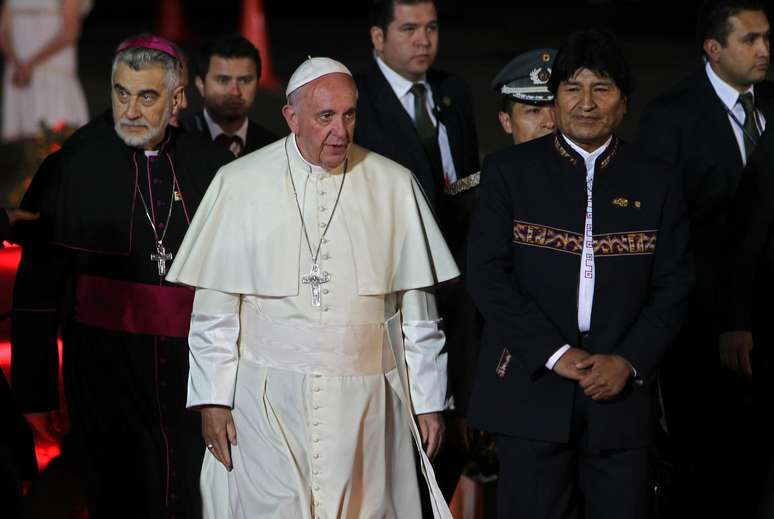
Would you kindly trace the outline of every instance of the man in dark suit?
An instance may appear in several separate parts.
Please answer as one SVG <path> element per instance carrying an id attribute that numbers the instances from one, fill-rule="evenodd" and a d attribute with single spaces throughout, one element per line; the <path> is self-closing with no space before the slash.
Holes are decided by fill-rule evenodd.
<path id="1" fill-rule="evenodd" d="M 261 62 L 259 52 L 249 41 L 239 35 L 222 37 L 207 44 L 201 50 L 196 73 L 195 84 L 204 101 L 203 110 L 183 119 L 182 124 L 186 130 L 203 134 L 226 147 L 237 157 L 249 153 L 277 140 L 277 136 L 249 119 L 248 114 L 253 104 L 261 72 Z"/>
<path id="2" fill-rule="evenodd" d="M 753 444 L 746 439 L 746 431 L 751 427 L 750 384 L 720 364 L 723 358 L 729 368 L 738 363 L 749 367 L 752 336 L 736 330 L 720 335 L 721 309 L 718 288 L 727 268 L 724 251 L 729 237 L 736 231 L 731 224 L 730 211 L 743 168 L 767 122 L 774 114 L 771 84 L 764 81 L 769 65 L 769 23 L 761 4 L 747 0 L 707 2 L 699 17 L 699 36 L 705 65 L 670 91 L 650 103 L 642 115 L 637 140 L 643 151 L 668 162 L 677 168 L 683 179 L 691 226 L 691 244 L 697 266 L 697 279 L 685 325 L 674 349 L 664 362 L 661 377 L 666 428 L 676 456 L 675 495 L 678 499 L 675 517 L 705 513 L 744 517 L 750 516 L 740 504 L 754 501 L 743 497 L 751 489 L 741 465 L 747 462 L 746 449 Z M 698 374 L 702 382 L 686 383 L 686 374 Z M 710 502 L 705 499 L 708 491 L 718 497 Z"/>
<path id="3" fill-rule="evenodd" d="M 475 206 L 479 166 L 478 144 L 471 92 L 466 82 L 457 76 L 432 68 L 438 50 L 439 36 L 437 11 L 434 0 L 375 0 L 371 8 L 370 31 L 375 56 L 364 72 L 354 75 L 358 90 L 357 119 L 354 142 L 396 161 L 414 173 L 438 219 L 445 238 L 464 276 L 464 251 L 470 216 Z M 480 332 L 480 319 L 462 282 L 439 289 L 437 295 L 440 313 L 443 318 L 449 356 L 449 385 L 456 412 L 456 418 L 463 416 L 470 390 L 470 365 L 475 359 Z M 448 500 L 452 497 L 464 461 L 465 424 L 455 419 L 448 435 L 448 445 L 434 461 L 439 484 Z"/>
<path id="4" fill-rule="evenodd" d="M 613 134 L 626 112 L 632 85 L 629 68 L 614 37 L 602 31 L 583 31 L 572 34 L 558 52 L 548 85 L 554 96 L 558 132 L 493 154 L 484 161 L 481 177 L 479 213 L 470 230 L 468 287 L 485 321 L 477 374 L 468 415 L 471 425 L 496 434 L 501 477 L 498 486 L 498 517 L 576 518 L 582 509 L 585 519 L 648 517 L 651 486 L 649 449 L 655 424 L 655 376 L 662 357 L 679 329 L 692 278 L 687 251 L 688 224 L 679 181 L 668 166 L 648 158 Z"/>
<path id="5" fill-rule="evenodd" d="M 378 0 L 373 3 L 371 18 L 371 40 L 374 47 L 374 59 L 364 72 L 355 76 L 359 92 L 358 107 L 358 123 L 355 135 L 355 142 L 399 162 L 415 174 L 433 207 L 438 211 L 444 186 L 452 183 L 479 170 L 478 144 L 470 89 L 465 81 L 454 75 L 432 68 L 438 49 L 439 35 L 436 7 L 433 0 Z"/>
<path id="6" fill-rule="evenodd" d="M 723 363 L 738 375 L 750 381 L 752 392 L 753 426 L 744 431 L 746 442 L 753 444 L 754 456 L 745 460 L 745 471 L 734 475 L 749 477 L 750 491 L 755 493 L 747 507 L 757 506 L 755 518 L 762 519 L 774 517 L 774 451 L 770 440 L 774 431 L 770 424 L 769 414 L 774 398 L 774 335 L 770 321 L 774 309 L 770 296 L 774 287 L 774 205 L 770 202 L 774 194 L 774 132 L 771 128 L 764 133 L 745 167 L 731 212 L 731 224 L 735 230 L 725 254 L 726 274 L 722 288 L 724 316 L 721 320 L 722 336 L 738 336 L 742 345 L 750 345 L 735 353 L 732 349 L 721 350 Z"/>

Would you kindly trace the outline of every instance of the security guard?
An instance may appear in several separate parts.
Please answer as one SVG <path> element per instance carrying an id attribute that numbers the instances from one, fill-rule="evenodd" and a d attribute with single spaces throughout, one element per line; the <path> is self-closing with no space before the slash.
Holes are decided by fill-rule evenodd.
<path id="1" fill-rule="evenodd" d="M 555 130 L 554 97 L 547 87 L 556 53 L 556 49 L 544 48 L 530 51 L 522 54 L 513 59 L 497 74 L 492 83 L 492 88 L 501 94 L 501 109 L 498 116 L 504 131 L 511 135 L 516 145 L 551 133 Z"/>

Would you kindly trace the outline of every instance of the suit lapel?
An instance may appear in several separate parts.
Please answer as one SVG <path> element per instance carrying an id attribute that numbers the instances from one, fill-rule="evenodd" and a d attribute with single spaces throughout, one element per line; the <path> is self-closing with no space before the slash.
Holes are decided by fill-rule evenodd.
<path id="1" fill-rule="evenodd" d="M 248 123 L 245 142 L 242 151 L 240 155 L 244 155 L 249 150 L 257 149 L 258 147 L 255 125 L 252 121 L 248 119 Z"/>
<path id="2" fill-rule="evenodd" d="M 413 173 L 419 178 L 422 186 L 433 186 L 433 180 L 428 159 L 419 139 L 413 122 L 393 90 L 379 69 L 374 60 L 370 69 L 371 83 L 374 89 L 374 108 L 378 115 L 378 120 L 383 122 L 386 128 L 395 128 L 394 132 L 400 136 L 398 148 L 403 147 L 399 144 L 408 145 L 403 150 L 397 149 L 398 153 L 407 153 L 412 163 L 418 166 Z"/>
<path id="3" fill-rule="evenodd" d="M 210 140 L 213 140 L 214 138 L 210 131 L 204 115 L 203 111 L 200 112 L 195 115 L 195 123 L 198 131 L 203 135 L 208 136 Z"/>
<path id="4" fill-rule="evenodd" d="M 464 175 L 464 166 L 462 162 L 463 139 L 462 124 L 462 119 L 452 98 L 445 90 L 443 82 L 430 70 L 428 73 L 428 82 L 430 83 L 436 108 L 435 113 L 438 120 L 445 126 L 455 168 L 459 179 Z"/>
<path id="5" fill-rule="evenodd" d="M 698 79 L 699 92 L 706 107 L 704 114 L 705 123 L 701 127 L 708 128 L 707 137 L 713 141 L 711 149 L 723 150 L 722 156 L 728 161 L 726 170 L 735 172 L 742 169 L 743 160 L 734 131 L 723 103 L 717 95 L 705 72 L 702 70 Z"/>
<path id="6" fill-rule="evenodd" d="M 409 115 L 374 61 L 372 65 L 372 76 L 376 94 L 375 96 L 375 107 L 382 120 L 393 123 L 398 126 L 399 132 L 405 135 L 413 137 L 416 133 L 416 129 Z M 410 140 L 417 145 L 412 147 L 412 151 L 424 153 L 418 138 Z"/>

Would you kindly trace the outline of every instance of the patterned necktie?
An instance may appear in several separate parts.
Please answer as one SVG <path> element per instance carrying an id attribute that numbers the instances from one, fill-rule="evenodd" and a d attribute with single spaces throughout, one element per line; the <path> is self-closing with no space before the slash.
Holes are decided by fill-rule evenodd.
<path id="1" fill-rule="evenodd" d="M 744 143 L 747 158 L 749 159 L 759 140 L 760 134 L 756 121 L 754 101 L 752 93 L 748 92 L 739 96 L 738 102 L 741 104 L 745 114 L 745 120 L 743 125 Z"/>
<path id="2" fill-rule="evenodd" d="M 436 192 L 440 192 L 443 188 L 445 184 L 445 179 L 438 140 L 438 130 L 433 121 L 427 108 L 426 88 L 424 84 L 415 82 L 409 91 L 414 95 L 414 106 L 415 120 L 414 120 L 418 135 L 429 160 L 433 174 Z"/>
<path id="3" fill-rule="evenodd" d="M 228 135 L 224 133 L 221 133 L 213 140 L 217 143 L 223 146 L 230 151 L 236 156 L 239 156 L 243 148 L 243 142 L 240 136 L 236 135 Z"/>

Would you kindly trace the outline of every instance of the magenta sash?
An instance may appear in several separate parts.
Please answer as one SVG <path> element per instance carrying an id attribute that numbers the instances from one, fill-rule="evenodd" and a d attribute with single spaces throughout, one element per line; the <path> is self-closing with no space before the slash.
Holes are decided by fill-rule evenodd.
<path id="1" fill-rule="evenodd" d="M 104 329 L 137 334 L 183 338 L 188 336 L 194 296 L 194 290 L 190 288 L 162 286 L 121 281 L 89 275 L 81 275 L 78 279 L 76 293 L 75 319 L 82 324 Z"/>

